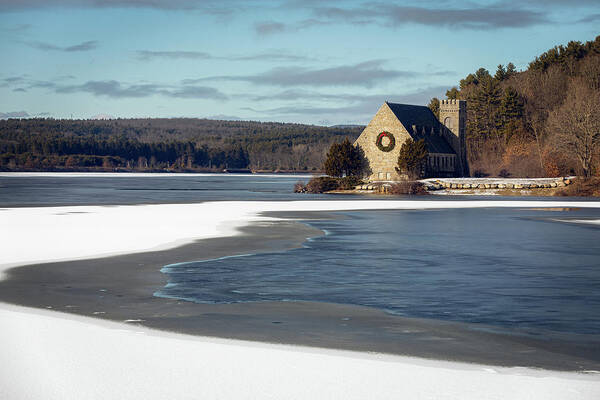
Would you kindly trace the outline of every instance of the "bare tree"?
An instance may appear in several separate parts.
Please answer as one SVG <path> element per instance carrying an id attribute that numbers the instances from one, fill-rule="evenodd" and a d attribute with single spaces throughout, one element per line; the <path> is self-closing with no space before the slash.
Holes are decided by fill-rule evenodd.
<path id="1" fill-rule="evenodd" d="M 520 89 L 521 93 L 525 98 L 525 121 L 533 133 L 536 143 L 539 162 L 541 168 L 544 169 L 543 149 L 545 138 L 545 132 L 544 130 L 549 113 L 553 107 L 562 103 L 567 90 L 567 86 L 564 77 L 558 67 L 551 67 L 546 72 L 536 71 L 528 71 L 524 74 Z"/>
<path id="2" fill-rule="evenodd" d="M 600 145 L 600 97 L 596 91 L 592 90 L 586 82 L 580 79 L 571 81 L 565 102 L 554 112 L 548 117 L 548 125 L 552 133 L 554 141 L 560 148 L 573 154 L 578 160 L 583 172 L 584 176 L 589 177 L 592 172 L 592 163 L 595 149 Z"/>

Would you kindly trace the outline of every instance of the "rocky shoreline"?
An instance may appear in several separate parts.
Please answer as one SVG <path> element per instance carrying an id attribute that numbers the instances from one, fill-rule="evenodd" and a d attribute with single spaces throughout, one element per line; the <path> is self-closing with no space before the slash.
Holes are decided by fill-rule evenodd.
<path id="1" fill-rule="evenodd" d="M 517 195 L 538 194 L 541 192 L 552 194 L 550 190 L 543 189 L 554 189 L 566 187 L 574 182 L 575 177 L 569 176 L 570 177 L 546 178 L 436 178 L 424 179 L 419 181 L 426 187 L 427 191 L 433 194 L 473 194 L 484 195 L 488 194 Z M 380 193 L 384 194 L 389 193 L 394 182 L 386 181 L 380 182 L 372 182 L 355 186 L 354 191 L 362 193 Z"/>

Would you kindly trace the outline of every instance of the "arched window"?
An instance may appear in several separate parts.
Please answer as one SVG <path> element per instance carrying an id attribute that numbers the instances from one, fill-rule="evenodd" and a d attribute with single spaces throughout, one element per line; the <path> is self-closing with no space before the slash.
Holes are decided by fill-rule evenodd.
<path id="1" fill-rule="evenodd" d="M 446 117 L 444 120 L 444 124 L 448 129 L 452 129 L 453 127 L 453 119 L 450 117 Z"/>

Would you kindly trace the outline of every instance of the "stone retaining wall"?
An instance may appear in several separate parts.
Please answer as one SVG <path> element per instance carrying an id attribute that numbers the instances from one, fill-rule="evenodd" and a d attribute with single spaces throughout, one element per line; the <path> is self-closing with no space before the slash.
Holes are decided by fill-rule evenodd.
<path id="1" fill-rule="evenodd" d="M 477 182 L 476 178 L 471 181 L 457 182 L 438 180 L 424 182 L 429 190 L 458 189 L 476 189 L 480 190 L 493 189 L 527 189 L 550 188 L 564 187 L 572 183 L 573 178 L 567 177 L 557 178 L 555 180 L 540 182 L 520 182 L 516 181 L 512 182 L 510 180 L 494 182 L 484 181 L 486 182 Z"/>
<path id="2" fill-rule="evenodd" d="M 528 180 L 524 179 L 521 180 L 517 179 L 510 180 L 479 178 L 465 179 L 461 182 L 456 182 L 451 179 L 447 180 L 439 179 L 422 181 L 429 191 L 448 190 L 491 190 L 514 189 L 520 190 L 541 189 L 548 189 L 569 186 L 573 181 L 574 177 L 562 177 L 551 179 L 540 179 L 537 183 L 535 179 Z M 375 182 L 356 186 L 354 190 L 360 190 L 371 191 L 379 193 L 388 193 L 392 183 L 388 182 Z"/>

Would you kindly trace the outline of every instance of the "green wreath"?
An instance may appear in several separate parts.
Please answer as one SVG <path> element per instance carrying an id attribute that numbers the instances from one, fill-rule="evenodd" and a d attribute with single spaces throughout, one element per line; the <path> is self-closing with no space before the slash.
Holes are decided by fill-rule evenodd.
<path id="1" fill-rule="evenodd" d="M 395 145 L 395 139 L 394 137 L 391 133 L 384 131 L 378 134 L 376 141 L 376 145 L 378 149 L 384 152 L 388 152 L 394 149 Z M 389 141 L 388 145 L 384 146 L 382 143 L 382 139 L 386 136 L 389 140 Z"/>

